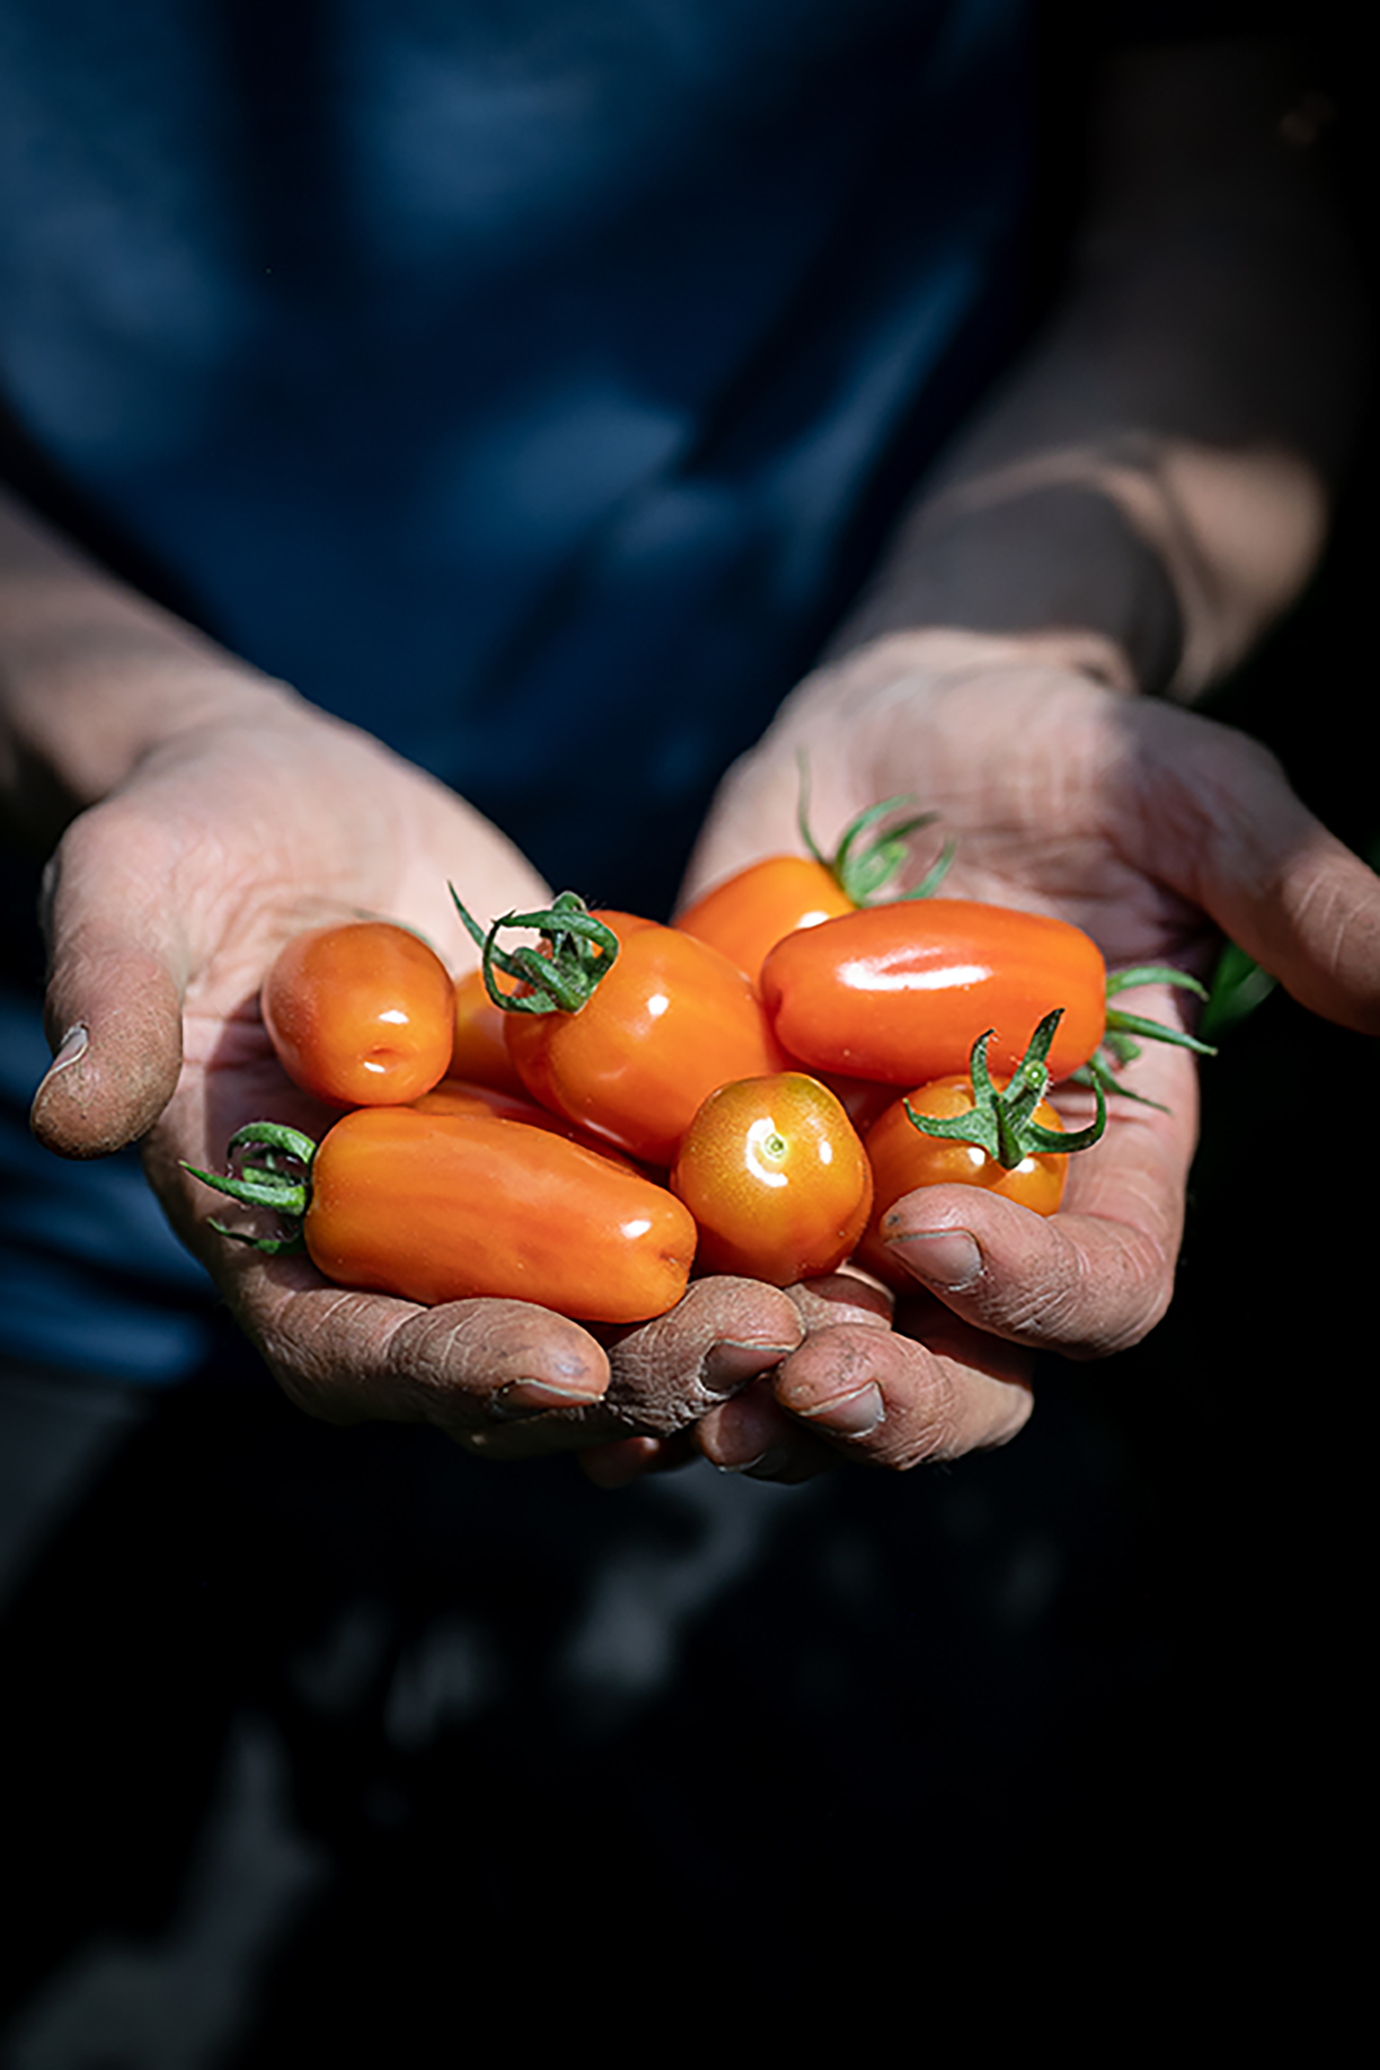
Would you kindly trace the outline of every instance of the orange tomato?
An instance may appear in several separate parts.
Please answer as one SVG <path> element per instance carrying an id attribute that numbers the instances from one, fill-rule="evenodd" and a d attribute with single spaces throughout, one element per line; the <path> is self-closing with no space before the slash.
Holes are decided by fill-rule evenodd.
<path id="1" fill-rule="evenodd" d="M 839 1101 L 821 1083 L 803 1074 L 789 1072 L 727 1084 L 707 1097 L 684 1135 L 671 1177 L 672 1189 L 691 1211 L 701 1232 L 697 1263 L 708 1270 L 755 1278 L 781 1287 L 832 1271 L 850 1255 L 868 1220 L 872 1191 L 871 1173 L 863 1147 Z"/>
<path id="2" fill-rule="evenodd" d="M 429 1305 L 481 1296 L 525 1299 L 581 1320 L 623 1324 L 647 1320 L 673 1307 L 686 1287 L 697 1239 L 690 1212 L 665 1189 L 624 1165 L 546 1130 L 491 1116 L 426 1114 L 405 1107 L 349 1113 L 323 1139 L 312 1163 L 310 1197 L 303 1226 L 307 1250 L 321 1272 L 344 1286 L 384 1292 Z"/>
<path id="3" fill-rule="evenodd" d="M 1014 1073 L 1033 1025 L 1056 1007 L 1065 1010 L 1047 1062 L 1051 1078 L 1063 1079 L 1094 1056 L 1106 1027 L 1106 970 L 1099 949 L 1083 931 L 1053 917 L 968 901 L 933 899 L 863 909 L 786 938 L 772 951 L 762 972 L 761 991 L 778 1038 L 790 1054 L 815 1070 L 907 1085 L 965 1072 L 974 1040 L 986 1029 L 994 1029 L 988 1060 L 993 1073 Z"/>
<path id="4" fill-rule="evenodd" d="M 453 985 L 447 968 L 425 942 L 405 928 L 386 922 L 362 922 L 318 928 L 293 937 L 279 954 L 261 990 L 261 1011 L 278 1059 L 294 1082 L 320 1099 L 343 1105 L 402 1104 L 415 1098 L 441 1079 L 450 1064 L 453 1039 Z"/>
<path id="5" fill-rule="evenodd" d="M 637 1168 L 610 1145 L 533 1101 L 524 1091 L 512 1092 L 496 1086 L 467 1082 L 450 1073 L 433 1088 L 409 1104 L 414 1111 L 435 1115 L 479 1115 L 513 1121 L 560 1135 L 567 1140 L 580 1143 L 632 1171 Z"/>
<path id="6" fill-rule="evenodd" d="M 472 1084 L 485 1084 L 521 1095 L 523 1088 L 507 1050 L 504 1012 L 490 998 L 481 970 L 475 969 L 456 981 L 454 989 L 454 1032 L 449 1074 Z M 500 990 L 515 990 L 515 981 L 500 972 L 494 974 Z"/>
<path id="7" fill-rule="evenodd" d="M 651 1165 L 669 1166 L 696 1111 L 710 1092 L 733 1079 L 770 1074 L 787 1064 L 749 980 L 728 958 L 682 931 L 607 910 L 594 915 L 618 935 L 621 952 L 585 1003 L 574 1012 L 508 1013 L 506 1031 L 510 1054 L 527 1091 L 542 1104 Z"/>
<path id="8" fill-rule="evenodd" d="M 677 917 L 676 926 L 721 951 L 756 983 L 767 955 L 784 936 L 856 910 L 854 901 L 840 886 L 827 865 L 812 858 L 781 854 L 751 865 L 705 894 Z"/>
<path id="9" fill-rule="evenodd" d="M 865 1145 L 874 1180 L 873 1208 L 867 1230 L 857 1252 L 857 1261 L 895 1287 L 914 1284 L 891 1256 L 880 1236 L 880 1221 L 901 1197 L 924 1187 L 949 1184 L 980 1187 L 1015 1201 L 1041 1215 L 1053 1215 L 1060 1205 L 1066 1181 L 1068 1156 L 1049 1152 L 1030 1153 L 1009 1170 L 976 1144 L 931 1137 L 916 1129 L 907 1116 L 905 1099 L 897 1100 L 866 1134 Z M 970 1112 L 975 1104 L 971 1077 L 955 1073 L 920 1087 L 906 1097 L 917 1112 L 943 1121 Z M 1052 1106 L 1042 1100 L 1030 1118 L 1041 1127 L 1062 1134 L 1063 1122 Z"/>

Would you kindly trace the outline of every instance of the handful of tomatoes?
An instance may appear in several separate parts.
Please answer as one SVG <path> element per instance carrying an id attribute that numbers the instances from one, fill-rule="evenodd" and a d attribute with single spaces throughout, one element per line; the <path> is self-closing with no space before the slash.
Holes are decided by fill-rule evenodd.
<path id="1" fill-rule="evenodd" d="M 1106 1126 L 1104 1040 L 1136 1031 L 1203 1046 L 1110 1010 L 1103 957 L 1080 930 L 1050 917 L 934 897 L 835 911 L 801 870 L 829 871 L 821 858 L 756 864 L 670 928 L 619 912 L 591 912 L 570 892 L 543 912 L 508 915 L 485 931 L 455 902 L 483 955 L 482 970 L 454 986 L 440 958 L 408 930 L 378 921 L 316 930 L 287 943 L 262 990 L 263 1019 L 288 1076 L 316 1097 L 351 1108 L 318 1144 L 275 1123 L 253 1123 L 232 1139 L 230 1176 L 196 1175 L 234 1199 L 287 1217 L 288 1237 L 250 1239 L 269 1252 L 301 1243 L 330 1279 L 431 1304 L 482 1295 L 529 1299 L 583 1320 L 630 1324 L 665 1312 L 682 1296 L 693 1266 L 786 1284 L 831 1271 L 855 1254 L 870 1271 L 893 1277 L 878 1223 L 898 1197 L 928 1183 L 985 1185 L 1045 1215 L 1058 1209 L 1069 1154 L 1095 1143 Z M 1099 1113 L 1091 1128 L 1068 1134 L 1043 1097 L 1052 1079 L 1089 1070 Z M 538 930 L 542 947 L 502 948 L 508 927 Z"/>

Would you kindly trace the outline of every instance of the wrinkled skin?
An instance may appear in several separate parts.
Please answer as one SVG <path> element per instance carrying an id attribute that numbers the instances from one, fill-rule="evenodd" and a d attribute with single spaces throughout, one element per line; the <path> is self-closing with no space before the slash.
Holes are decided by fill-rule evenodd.
<path id="1" fill-rule="evenodd" d="M 75 1025 L 90 1039 L 63 1048 L 34 1105 L 39 1138 L 67 1155 L 97 1155 L 147 1131 L 147 1170 L 165 1206 L 294 1401 L 329 1420 L 426 1419 L 492 1457 L 579 1448 L 593 1477 L 612 1484 L 697 1451 L 721 1465 L 792 1481 L 842 1457 L 897 1468 L 1007 1440 L 1028 1416 L 1030 1355 L 1047 1346 L 1091 1358 L 1136 1341 L 1161 1315 L 1171 1292 L 1196 1115 L 1194 1063 L 1178 1050 L 1148 1050 L 1129 1081 L 1170 1111 L 1115 1101 L 1107 1139 L 1075 1163 L 1063 1213 L 1048 1222 L 994 1197 L 941 1187 L 897 1203 L 888 1228 L 918 1287 L 892 1330 L 886 1297 L 847 1276 L 789 1293 L 741 1280 L 703 1280 L 669 1316 L 630 1332 L 591 1332 L 543 1310 L 479 1300 L 431 1310 L 328 1286 L 303 1260 L 267 1260 L 209 1230 L 210 1201 L 178 1164 L 218 1165 L 233 1127 L 265 1113 L 309 1127 L 323 1118 L 280 1074 L 253 1003 L 264 969 L 289 932 L 349 912 L 389 913 L 419 928 L 449 957 L 462 953 L 445 886 L 463 880 L 476 911 L 531 905 L 546 889 L 505 840 L 451 795 L 356 733 L 287 698 L 252 725 L 194 728 L 148 755 L 105 801 L 74 821 L 55 856 L 48 905 L 55 956 L 48 1024 L 56 1048 Z M 1354 1027 L 1380 1032 L 1380 885 L 1310 817 L 1260 748 L 1207 720 L 1119 693 L 1003 641 L 936 634 L 880 643 L 804 686 L 762 748 L 731 773 L 697 856 L 691 891 L 792 840 L 799 745 L 810 751 L 822 837 L 907 776 L 959 843 L 952 892 L 1054 911 L 1092 932 L 1113 965 L 1156 959 L 1205 970 L 1220 926 L 1260 958 L 1309 1007 Z M 1137 994 L 1128 1004 L 1170 1020 L 1183 1011 L 1177 995 Z M 1081 1125 L 1089 1103 L 1077 1093 L 1057 1101 L 1068 1123 Z"/>
<path id="2" fill-rule="evenodd" d="M 805 684 L 761 748 L 730 773 L 696 857 L 686 896 L 790 840 L 800 746 L 810 754 L 820 837 L 826 840 L 865 802 L 908 781 L 958 847 L 947 893 L 1052 911 L 1092 933 L 1113 967 L 1163 961 L 1205 975 L 1222 929 L 1316 1012 L 1365 1032 L 1380 1033 L 1380 881 L 1305 811 L 1269 754 L 1240 734 L 1186 711 L 1121 693 L 1010 641 L 936 633 L 883 641 Z M 1072 1161 L 1063 1211 L 1050 1220 L 974 1188 L 934 1187 L 896 1203 L 885 1227 L 921 1298 L 887 1333 L 868 1309 L 812 1333 L 775 1373 L 699 1423 L 693 1442 L 714 1461 L 793 1479 L 810 1471 L 825 1451 L 896 1467 L 1004 1441 L 1028 1414 L 1029 1355 L 1044 1348 L 1092 1359 L 1137 1342 L 1170 1301 L 1196 1126 L 1196 1064 L 1185 1051 L 1154 1045 L 1128 1070 L 1127 1083 L 1169 1111 L 1114 1098 L 1105 1140 Z M 1184 997 L 1165 988 L 1124 995 L 1133 1011 L 1183 1024 Z M 1091 1099 L 1068 1088 L 1054 1102 L 1071 1127 L 1091 1118 Z"/>

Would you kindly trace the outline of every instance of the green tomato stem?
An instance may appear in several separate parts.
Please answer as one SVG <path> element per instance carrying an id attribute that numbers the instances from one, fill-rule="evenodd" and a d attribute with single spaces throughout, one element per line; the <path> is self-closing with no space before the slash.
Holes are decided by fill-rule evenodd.
<path id="1" fill-rule="evenodd" d="M 809 825 L 809 762 L 804 749 L 798 755 L 799 781 L 797 827 L 808 854 L 825 869 L 855 906 L 920 899 L 933 895 L 946 876 L 954 854 L 954 842 L 946 841 L 940 856 L 919 885 L 904 893 L 892 893 L 889 900 L 881 896 L 910 856 L 913 835 L 940 818 L 936 811 L 922 811 L 894 820 L 894 815 L 916 802 L 912 793 L 894 795 L 862 811 L 846 828 L 832 859 L 822 852 Z M 889 818 L 894 821 L 873 839 L 866 839 Z"/>
<path id="2" fill-rule="evenodd" d="M 986 1030 L 973 1044 L 969 1064 L 975 1104 L 969 1113 L 942 1120 L 918 1114 L 908 1099 L 903 1103 L 910 1122 L 919 1132 L 937 1138 L 974 1144 L 1005 1169 L 1012 1170 L 1028 1156 L 1039 1153 L 1069 1154 L 1093 1146 L 1106 1130 L 1107 1112 L 1102 1086 L 1094 1079 L 1092 1086 L 1097 1108 L 1095 1121 L 1081 1131 L 1050 1131 L 1032 1117 L 1050 1087 L 1047 1060 L 1064 1009 L 1058 1007 L 1040 1021 L 1006 1089 L 998 1091 L 991 1077 L 986 1054 L 994 1031 Z"/>
<path id="3" fill-rule="evenodd" d="M 485 931 L 468 911 L 452 884 L 449 890 L 460 918 L 481 953 L 485 986 L 490 999 L 501 1011 L 534 1014 L 580 1011 L 615 964 L 620 946 L 615 933 L 592 915 L 579 895 L 569 890 L 558 895 L 549 909 L 503 914 Z M 548 945 L 548 955 L 526 945 L 507 951 L 498 945 L 499 932 L 509 927 L 533 929 L 541 933 Z M 497 984 L 495 969 L 529 987 L 525 994 L 504 993 Z"/>

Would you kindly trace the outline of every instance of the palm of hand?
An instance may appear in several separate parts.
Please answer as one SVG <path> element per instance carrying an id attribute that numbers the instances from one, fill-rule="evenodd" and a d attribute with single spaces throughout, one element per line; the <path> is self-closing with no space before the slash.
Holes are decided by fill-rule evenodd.
<path id="1" fill-rule="evenodd" d="M 258 987 L 279 946 L 292 932 L 327 921 L 382 914 L 418 928 L 444 953 L 467 953 L 446 885 L 451 881 L 485 914 L 548 902 L 544 885 L 512 847 L 460 800 L 348 728 L 288 709 L 270 728 L 172 743 L 70 830 L 55 864 L 50 919 L 56 954 L 49 1013 L 58 1034 L 79 1021 L 92 1032 L 87 1054 L 46 1084 L 34 1120 L 52 1147 L 87 1155 L 145 1130 L 145 1166 L 175 1227 L 206 1265 L 284 1387 L 303 1406 L 335 1421 L 374 1416 L 434 1421 L 479 1448 L 507 1457 L 679 1426 L 718 1397 L 701 1389 L 700 1372 L 725 1337 L 735 1346 L 714 1372 L 723 1386 L 768 1364 L 800 1337 L 800 1323 L 785 1295 L 744 1282 L 703 1283 L 671 1318 L 641 1330 L 595 1335 L 563 1317 L 524 1303 L 477 1300 L 433 1308 L 328 1286 L 302 1256 L 269 1258 L 214 1231 L 222 1206 L 182 1168 L 220 1169 L 233 1130 L 253 1119 L 283 1120 L 319 1137 L 337 1116 L 292 1086 L 277 1063 L 257 1009 Z"/>

